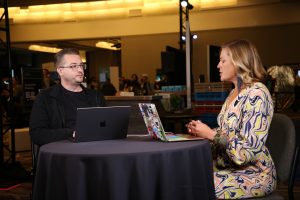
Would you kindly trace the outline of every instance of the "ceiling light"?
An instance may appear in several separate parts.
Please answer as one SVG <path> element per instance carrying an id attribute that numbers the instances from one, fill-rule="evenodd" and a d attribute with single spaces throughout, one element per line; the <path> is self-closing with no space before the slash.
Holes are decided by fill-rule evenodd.
<path id="1" fill-rule="evenodd" d="M 192 36 L 191 34 L 191 38 L 194 40 L 198 39 L 198 38 L 197 34 L 193 34 Z M 181 36 L 182 41 L 186 41 L 186 36 L 184 35 Z"/>
<path id="2" fill-rule="evenodd" d="M 111 46 L 114 47 L 115 47 L 119 49 L 121 48 L 121 43 L 117 43 Z"/>
<path id="3" fill-rule="evenodd" d="M 120 48 L 117 48 L 117 45 L 113 43 L 104 41 L 100 41 L 96 43 L 95 46 L 99 48 L 102 48 L 112 50 L 120 50 Z"/>
<path id="4" fill-rule="evenodd" d="M 28 48 L 29 50 L 43 52 L 52 53 L 56 53 L 60 51 L 61 49 L 62 51 L 62 49 L 54 47 L 51 47 L 39 45 L 30 45 Z"/>

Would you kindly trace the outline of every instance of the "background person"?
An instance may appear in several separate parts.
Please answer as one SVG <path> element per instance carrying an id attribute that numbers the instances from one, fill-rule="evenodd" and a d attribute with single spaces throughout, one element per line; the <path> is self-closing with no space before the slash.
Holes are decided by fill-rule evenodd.
<path id="1" fill-rule="evenodd" d="M 245 40 L 238 40 L 227 43 L 222 46 L 218 67 L 220 74 L 221 81 L 229 81 L 234 84 L 234 88 L 229 95 L 224 104 L 218 117 L 218 123 L 219 127 L 212 129 L 200 121 L 192 121 L 186 126 L 190 134 L 206 138 L 212 141 L 212 147 L 214 162 L 214 180 L 216 196 L 219 199 L 237 199 L 264 196 L 270 194 L 276 187 L 276 170 L 270 154 L 266 146 L 265 146 L 269 129 L 273 115 L 273 104 L 271 96 L 266 86 L 262 83 L 266 74 L 256 49 L 251 43 Z"/>
<path id="2" fill-rule="evenodd" d="M 1 120 L 5 118 L 8 118 L 8 113 L 7 113 L 11 104 L 10 103 L 10 96 L 9 87 L 8 78 L 4 78 L 6 79 L 2 79 L 0 83 L 0 106 Z"/>
<path id="3" fill-rule="evenodd" d="M 73 136 L 76 120 L 76 110 L 80 107 L 86 107 L 105 106 L 105 101 L 103 95 L 98 91 L 85 88 L 81 85 L 84 80 L 84 70 L 86 69 L 86 65 L 82 62 L 78 49 L 68 48 L 62 50 L 55 55 L 55 66 L 60 78 L 60 83 L 44 90 L 39 93 L 33 105 L 30 118 L 30 132 L 31 138 L 34 144 L 41 145 L 52 142 L 66 139 Z"/>
<path id="4" fill-rule="evenodd" d="M 117 91 L 113 84 L 112 84 L 110 79 L 108 77 L 106 81 L 103 85 L 102 84 L 101 90 L 103 94 L 103 95 L 108 96 L 116 96 L 114 95 L 118 92 Z"/>
<path id="5" fill-rule="evenodd" d="M 129 84 L 129 90 L 130 92 L 134 92 L 135 94 L 139 94 L 140 92 L 141 87 L 140 84 L 137 74 L 132 74 L 131 77 Z"/>
<path id="6" fill-rule="evenodd" d="M 151 86 L 151 83 L 149 82 L 148 75 L 146 74 L 142 74 L 142 79 L 141 77 L 140 84 L 141 90 L 143 95 L 149 95 L 153 94 L 153 90 Z"/>
<path id="7" fill-rule="evenodd" d="M 48 69 L 43 69 L 43 77 L 42 88 L 48 88 L 53 85 L 56 84 L 54 80 L 52 80 L 51 76 L 50 78 L 50 73 Z"/>
<path id="8" fill-rule="evenodd" d="M 94 77 L 92 77 L 88 82 L 88 86 L 87 84 L 88 88 L 89 88 L 93 90 L 100 90 L 100 84 L 98 80 Z"/>

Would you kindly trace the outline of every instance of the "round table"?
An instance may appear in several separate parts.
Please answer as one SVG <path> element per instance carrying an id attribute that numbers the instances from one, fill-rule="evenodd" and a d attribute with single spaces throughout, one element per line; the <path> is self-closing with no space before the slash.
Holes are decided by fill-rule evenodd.
<path id="1" fill-rule="evenodd" d="M 82 200 L 86 199 L 123 200 L 154 200 L 215 199 L 213 177 L 211 151 L 209 142 L 206 140 L 198 141 L 166 143 L 154 140 L 148 137 L 143 137 L 129 137 L 123 140 L 112 140 L 78 143 L 74 143 L 70 141 L 61 141 L 48 144 L 41 147 L 38 158 L 37 170 L 35 176 L 33 200 Z"/>

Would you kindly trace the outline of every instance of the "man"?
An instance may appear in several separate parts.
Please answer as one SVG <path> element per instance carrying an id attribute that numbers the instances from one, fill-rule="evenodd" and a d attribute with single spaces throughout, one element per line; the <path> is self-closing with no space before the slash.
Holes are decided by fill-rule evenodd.
<path id="1" fill-rule="evenodd" d="M 35 101 L 32 110 L 30 120 L 30 133 L 33 143 L 40 146 L 44 144 L 73 137 L 76 121 L 76 110 L 80 107 L 88 107 L 105 106 L 105 101 L 101 92 L 84 88 L 81 84 L 84 79 L 84 70 L 86 69 L 86 65 L 82 61 L 78 50 L 70 48 L 62 50 L 55 55 L 55 66 L 60 78 L 60 84 L 55 85 L 40 92 Z"/>

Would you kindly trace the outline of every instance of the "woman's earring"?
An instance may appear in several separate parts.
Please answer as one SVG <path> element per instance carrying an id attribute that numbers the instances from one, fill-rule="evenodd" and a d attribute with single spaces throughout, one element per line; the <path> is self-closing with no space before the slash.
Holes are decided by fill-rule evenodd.
<path id="1" fill-rule="evenodd" d="M 238 91 L 240 91 L 243 84 L 243 81 L 241 77 L 239 76 L 237 76 L 237 85 Z"/>

